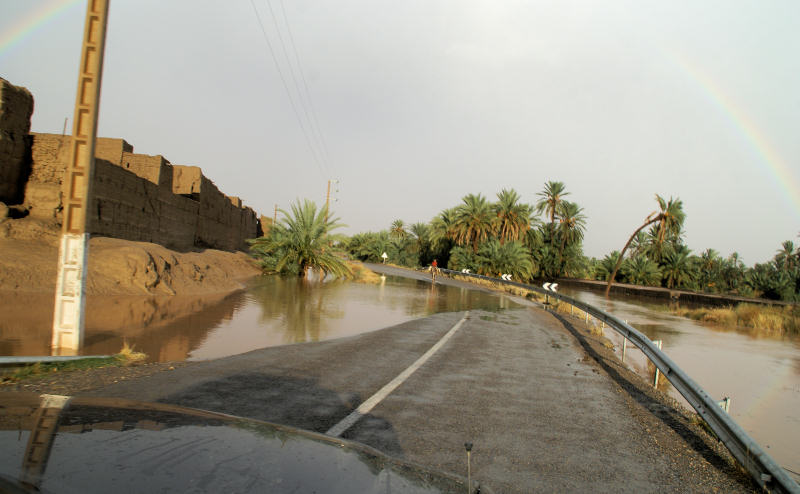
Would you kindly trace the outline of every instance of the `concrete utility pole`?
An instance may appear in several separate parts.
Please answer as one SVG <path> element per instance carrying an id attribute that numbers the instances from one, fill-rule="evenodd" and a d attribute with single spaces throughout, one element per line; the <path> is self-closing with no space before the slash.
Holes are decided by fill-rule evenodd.
<path id="1" fill-rule="evenodd" d="M 85 289 L 89 242 L 89 215 L 91 183 L 94 175 L 96 135 L 109 0 L 88 0 L 73 122 L 73 128 L 69 162 L 65 171 L 63 186 L 62 234 L 60 243 L 52 342 L 52 352 L 57 355 L 77 353 L 83 344 L 84 330 Z"/>
<path id="2" fill-rule="evenodd" d="M 338 183 L 338 180 L 328 180 L 327 183 L 326 207 L 326 221 L 329 219 L 330 215 L 330 202 L 331 184 L 334 183 Z"/>

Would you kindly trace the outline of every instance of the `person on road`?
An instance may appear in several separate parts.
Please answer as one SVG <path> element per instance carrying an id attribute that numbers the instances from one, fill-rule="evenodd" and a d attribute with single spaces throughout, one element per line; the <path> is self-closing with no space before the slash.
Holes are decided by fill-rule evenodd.
<path id="1" fill-rule="evenodd" d="M 432 282 L 436 283 L 435 282 L 436 275 L 438 271 L 438 264 L 436 259 L 434 259 L 431 265 L 430 269 L 432 278 Z"/>

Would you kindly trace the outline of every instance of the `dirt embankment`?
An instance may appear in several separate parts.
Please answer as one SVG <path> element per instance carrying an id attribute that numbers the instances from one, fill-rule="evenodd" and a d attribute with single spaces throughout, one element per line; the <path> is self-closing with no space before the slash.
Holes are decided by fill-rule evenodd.
<path id="1" fill-rule="evenodd" d="M 229 252 L 210 249 L 186 252 L 176 252 L 156 244 L 103 237 L 95 237 L 90 240 L 90 249 L 87 293 L 91 295 L 188 295 L 227 292 L 241 288 L 243 280 L 258 275 L 260 271 L 253 260 L 244 252 Z M 60 233 L 58 225 L 27 218 L 14 220 L 0 218 L 0 291 L 39 293 L 54 292 L 58 265 L 58 244 Z"/>

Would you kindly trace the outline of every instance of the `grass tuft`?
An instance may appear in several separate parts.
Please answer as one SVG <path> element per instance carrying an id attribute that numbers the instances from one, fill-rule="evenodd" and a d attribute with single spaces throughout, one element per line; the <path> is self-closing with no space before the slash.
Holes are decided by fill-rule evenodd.
<path id="1" fill-rule="evenodd" d="M 689 309 L 679 308 L 672 309 L 674 314 L 710 324 L 747 328 L 756 334 L 777 335 L 791 335 L 800 333 L 800 308 L 796 306 L 763 306 L 751 304 L 740 304 L 734 307 Z"/>
<path id="2" fill-rule="evenodd" d="M 67 372 L 114 366 L 126 366 L 138 364 L 146 359 L 147 355 L 141 352 L 137 352 L 125 342 L 122 348 L 118 354 L 112 356 L 101 358 L 87 358 L 63 361 L 61 362 L 37 362 L 20 368 L 1 379 L 6 382 L 14 382 L 29 379 L 43 378 L 50 374 L 60 372 Z"/>
<path id="3" fill-rule="evenodd" d="M 363 283 L 379 284 L 381 280 L 379 275 L 363 266 L 361 263 L 351 262 L 347 262 L 352 272 L 352 281 Z"/>

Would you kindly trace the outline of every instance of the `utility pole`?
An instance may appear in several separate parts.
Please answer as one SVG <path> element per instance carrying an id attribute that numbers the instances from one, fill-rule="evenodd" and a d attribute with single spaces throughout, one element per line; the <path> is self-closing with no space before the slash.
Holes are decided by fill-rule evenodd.
<path id="1" fill-rule="evenodd" d="M 51 347 L 54 354 L 76 354 L 83 344 L 85 317 L 85 290 L 89 242 L 89 209 L 91 205 L 91 184 L 94 174 L 96 136 L 109 0 L 88 0 L 80 62 L 69 162 L 65 171 L 63 186 L 62 234 L 60 242 L 52 341 Z"/>
<path id="2" fill-rule="evenodd" d="M 332 180 L 328 179 L 327 183 L 326 208 L 326 221 L 329 219 L 330 215 L 330 204 L 331 184 L 334 183 L 338 183 L 338 180 Z"/>
<path id="3" fill-rule="evenodd" d="M 277 216 L 278 206 L 279 205 L 275 204 L 274 209 L 273 225 L 275 224 L 277 220 Z"/>

